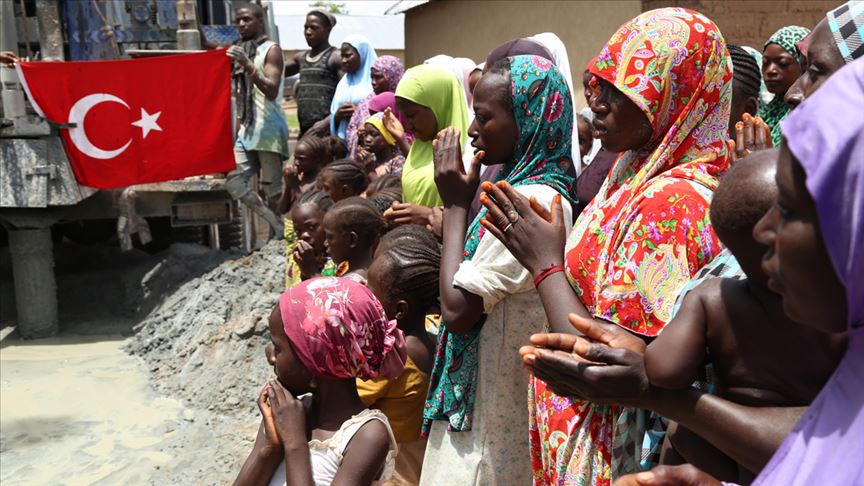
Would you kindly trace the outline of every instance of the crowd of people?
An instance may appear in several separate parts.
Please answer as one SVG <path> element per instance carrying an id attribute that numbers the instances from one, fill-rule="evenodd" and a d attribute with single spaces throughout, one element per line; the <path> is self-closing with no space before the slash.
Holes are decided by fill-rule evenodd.
<path id="1" fill-rule="evenodd" d="M 241 124 L 231 194 L 263 214 L 286 243 L 286 289 L 269 318 L 271 341 L 264 354 L 276 374 L 257 397 L 262 419 L 256 440 L 236 484 L 619 485 L 688 484 L 864 484 L 864 95 L 864 1 L 852 0 L 827 13 L 814 27 L 786 26 L 755 48 L 729 44 L 712 20 L 691 9 L 663 8 L 642 13 L 618 28 L 574 81 L 565 44 L 552 32 L 510 40 L 492 51 L 482 63 L 441 54 L 408 69 L 396 56 L 378 56 L 367 38 L 353 34 L 334 47 L 328 41 L 337 18 L 322 9 L 309 12 L 303 28 L 310 50 L 286 62 L 263 34 L 263 12 L 254 5 L 236 11 L 243 43 L 227 51 L 236 62 Z M 283 76 L 297 73 L 300 134 L 291 160 L 284 164 L 279 202 L 271 210 L 247 182 L 263 165 L 287 158 L 287 126 L 277 110 Z M 587 108 L 578 112 L 573 83 L 582 83 Z"/>

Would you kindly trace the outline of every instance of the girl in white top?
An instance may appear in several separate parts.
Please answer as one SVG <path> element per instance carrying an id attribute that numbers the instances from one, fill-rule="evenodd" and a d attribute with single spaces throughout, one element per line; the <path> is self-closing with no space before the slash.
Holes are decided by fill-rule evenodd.
<path id="1" fill-rule="evenodd" d="M 380 376 L 394 378 L 401 374 L 407 356 L 402 333 L 393 321 L 388 321 L 380 303 L 365 286 L 352 280 L 332 277 L 322 277 L 304 281 L 284 293 L 269 319 L 272 344 L 266 350 L 268 362 L 273 366 L 277 378 L 267 383 L 257 399 L 263 419 L 254 445 L 234 484 L 241 485 L 324 485 L 337 484 L 368 485 L 388 478 L 393 469 L 397 446 L 386 416 L 379 411 L 367 409 L 357 394 L 356 378 L 367 379 Z"/>
<path id="2" fill-rule="evenodd" d="M 569 222 L 570 204 L 560 196 L 568 194 L 572 179 L 563 171 L 571 162 L 572 102 L 570 92 L 557 68 L 549 60 L 535 56 L 518 56 L 497 61 L 476 85 L 474 93 L 475 118 L 468 131 L 478 152 L 467 174 L 461 160 L 460 133 L 451 127 L 440 132 L 434 144 L 435 181 L 444 204 L 444 229 L 440 276 L 442 324 L 431 380 L 432 385 L 424 413 L 424 426 L 429 435 L 421 477 L 421 485 L 531 484 L 532 478 L 528 440 L 527 376 L 521 371 L 518 350 L 524 339 L 543 328 L 543 310 L 530 273 L 509 253 L 502 243 L 485 229 L 484 219 L 506 218 L 516 226 L 521 216 L 511 208 L 506 214 L 481 212 L 471 222 L 467 221 L 468 209 L 478 185 L 480 163 L 501 166 L 496 182 L 511 185 L 543 208 L 563 206 Z M 485 181 L 483 191 L 492 192 L 492 185 Z M 481 195 L 480 202 L 495 196 Z"/>

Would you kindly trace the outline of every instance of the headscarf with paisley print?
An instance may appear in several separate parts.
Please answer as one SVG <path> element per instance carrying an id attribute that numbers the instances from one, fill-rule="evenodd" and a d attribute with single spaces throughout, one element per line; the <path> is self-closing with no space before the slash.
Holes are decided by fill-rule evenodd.
<path id="1" fill-rule="evenodd" d="M 720 175 L 728 168 L 729 158 L 726 142 L 731 99 L 731 61 L 723 37 L 712 21 L 695 11 L 679 8 L 665 8 L 643 13 L 619 29 L 591 64 L 592 74 L 611 83 L 641 109 L 651 124 L 652 136 L 647 146 L 621 154 L 596 197 L 577 220 L 569 242 L 576 244 L 567 254 L 568 273 L 584 304 L 595 314 L 642 334 L 656 336 L 669 317 L 677 290 L 721 249 L 708 221 L 708 205 Z"/>
<path id="2" fill-rule="evenodd" d="M 578 297 L 591 314 L 645 336 L 656 336 L 670 318 L 676 295 L 692 276 L 721 250 L 708 218 L 710 200 L 720 175 L 728 168 L 729 156 L 725 143 L 730 110 L 732 78 L 731 60 L 723 38 L 715 24 L 695 11 L 678 8 L 664 8 L 643 13 L 620 28 L 590 65 L 591 74 L 609 82 L 645 113 L 653 131 L 647 146 L 621 154 L 597 195 L 579 217 L 569 237 L 565 251 L 566 274 Z M 529 437 L 536 484 L 608 484 L 621 474 L 635 472 L 641 454 L 642 434 L 633 409 L 596 404 L 553 394 L 540 379 L 532 378 L 529 387 Z"/>

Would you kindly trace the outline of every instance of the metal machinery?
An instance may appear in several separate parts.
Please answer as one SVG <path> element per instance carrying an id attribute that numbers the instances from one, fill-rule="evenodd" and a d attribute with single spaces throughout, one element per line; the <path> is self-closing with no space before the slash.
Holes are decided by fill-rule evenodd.
<path id="1" fill-rule="evenodd" d="M 140 244 L 147 244 L 153 237 L 148 218 L 168 219 L 172 228 L 189 227 L 213 247 L 232 246 L 248 251 L 262 245 L 269 235 L 267 225 L 257 221 L 245 207 L 238 207 L 224 189 L 224 178 L 217 175 L 109 190 L 97 190 L 79 185 L 74 176 L 55 126 L 36 115 L 25 98 L 14 69 L 0 68 L 0 87 L 2 95 L 2 117 L 0 121 L 0 223 L 8 232 L 13 271 L 18 333 L 25 338 L 47 337 L 59 331 L 51 226 L 71 222 L 82 226 L 86 235 L 89 223 L 114 221 L 121 248 L 132 249 L 136 233 Z M 245 2 L 224 0 L 11 0 L 0 2 L 0 50 L 10 51 L 48 61 L 74 60 L 112 59 L 141 55 L 147 50 L 193 51 L 201 49 L 199 30 L 219 44 L 228 44 L 238 36 L 231 23 L 234 8 Z M 261 2 L 268 13 L 268 34 L 278 41 L 270 2 Z M 199 26 L 200 13 L 213 24 Z"/>

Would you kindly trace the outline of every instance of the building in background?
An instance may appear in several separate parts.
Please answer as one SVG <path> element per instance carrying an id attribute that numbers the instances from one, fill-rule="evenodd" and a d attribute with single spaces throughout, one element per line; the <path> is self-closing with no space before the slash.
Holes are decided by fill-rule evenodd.
<path id="1" fill-rule="evenodd" d="M 752 46 L 760 50 L 765 40 L 782 26 L 794 24 L 811 28 L 830 10 L 841 4 L 843 0 L 632 0 L 602 1 L 596 0 L 530 1 L 400 0 L 387 9 L 387 14 L 405 14 L 405 60 L 407 66 L 415 65 L 432 56 L 443 53 L 453 56 L 465 56 L 481 63 L 491 50 L 507 40 L 551 31 L 561 38 L 568 50 L 573 75 L 578 79 L 588 63 L 620 25 L 644 11 L 669 6 L 687 7 L 702 12 L 718 25 L 728 42 Z M 575 85 L 577 105 L 584 105 L 581 83 Z"/>
<path id="2" fill-rule="evenodd" d="M 337 23 L 331 34 L 330 43 L 338 47 L 346 36 L 354 34 L 360 34 L 367 37 L 379 56 L 384 55 L 392 55 L 404 60 L 405 37 L 404 20 L 404 15 L 371 16 L 349 15 L 336 15 Z M 306 15 L 282 15 L 276 14 L 275 20 L 279 30 L 280 42 L 286 58 L 293 57 L 297 53 L 308 49 L 303 33 L 303 27 Z"/>

